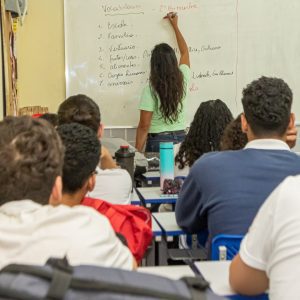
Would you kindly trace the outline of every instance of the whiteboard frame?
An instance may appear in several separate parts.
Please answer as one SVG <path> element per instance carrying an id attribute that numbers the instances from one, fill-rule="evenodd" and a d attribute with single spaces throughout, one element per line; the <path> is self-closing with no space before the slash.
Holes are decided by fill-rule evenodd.
<path id="1" fill-rule="evenodd" d="M 0 119 L 1 121 L 4 117 L 4 113 L 6 104 L 6 101 L 4 91 L 4 63 L 3 58 L 4 60 L 3 51 L 3 38 L 2 40 L 3 34 L 3 27 L 2 20 L 0 20 L 0 31 L 1 29 L 0 36 L 0 65 L 1 69 L 0 80 L 0 97 L 1 101 L 0 108 Z"/>
<path id="2" fill-rule="evenodd" d="M 67 49 L 66 36 L 65 31 L 66 33 L 66 6 L 67 8 L 66 1 L 68 0 L 64 0 L 64 21 L 63 19 L 64 25 L 64 49 L 65 67 L 65 81 L 66 85 L 65 92 L 65 97 L 66 99 L 69 95 L 68 86 L 69 88 L 69 75 L 67 67 L 68 65 Z"/>

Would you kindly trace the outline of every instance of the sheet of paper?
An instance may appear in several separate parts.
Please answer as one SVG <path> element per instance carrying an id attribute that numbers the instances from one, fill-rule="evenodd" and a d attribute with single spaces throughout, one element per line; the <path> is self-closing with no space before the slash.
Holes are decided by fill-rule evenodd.
<path id="1" fill-rule="evenodd" d="M 205 279 L 209 282 L 210 282 L 210 286 L 213 291 L 214 292 L 219 295 L 232 295 L 236 293 L 231 289 L 231 288 L 229 284 L 229 269 L 230 261 L 206 261 L 204 262 L 197 262 L 196 265 Z"/>
<path id="2" fill-rule="evenodd" d="M 194 274 L 190 267 L 186 266 L 162 266 L 160 267 L 142 267 L 138 268 L 138 272 L 140 272 L 157 275 L 160 276 L 168 277 L 170 279 L 176 280 L 182 278 L 180 277 L 189 276 L 194 276 Z"/>

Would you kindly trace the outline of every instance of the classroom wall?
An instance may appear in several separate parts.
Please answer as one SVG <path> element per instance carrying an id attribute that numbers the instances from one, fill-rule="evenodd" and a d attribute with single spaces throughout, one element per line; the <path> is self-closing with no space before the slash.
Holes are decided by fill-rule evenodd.
<path id="1" fill-rule="evenodd" d="M 28 0 L 28 13 L 25 19 L 23 26 L 19 26 L 17 34 L 18 83 L 19 95 L 19 107 L 35 105 L 47 106 L 51 112 L 56 112 L 59 104 L 65 97 L 65 82 L 64 59 L 64 27 L 63 18 L 64 20 L 63 0 Z"/>

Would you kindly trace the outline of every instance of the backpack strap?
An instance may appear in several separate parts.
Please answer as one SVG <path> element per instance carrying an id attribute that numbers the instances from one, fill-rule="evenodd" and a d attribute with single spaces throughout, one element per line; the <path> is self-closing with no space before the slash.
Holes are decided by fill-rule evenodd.
<path id="1" fill-rule="evenodd" d="M 72 273 L 69 273 L 65 271 L 59 269 L 55 269 L 53 270 L 52 279 L 49 289 L 46 296 L 46 299 L 53 300 L 59 300 L 63 299 L 68 289 L 69 289 L 72 278 Z"/>
<path id="2" fill-rule="evenodd" d="M 203 277 L 199 277 L 197 276 L 195 277 L 184 277 L 180 278 L 187 286 L 188 287 L 192 297 L 192 299 L 202 300 L 206 300 L 207 299 L 206 294 L 207 293 L 203 292 L 209 288 L 209 284 Z"/>
<path id="3" fill-rule="evenodd" d="M 0 273 L 12 273 L 16 274 L 21 273 L 28 274 L 33 276 L 38 277 L 51 281 L 46 297 L 46 299 L 57 300 L 63 299 L 71 283 L 73 271 L 73 269 L 68 263 L 66 258 L 60 259 L 51 258 L 47 261 L 46 265 L 52 266 L 53 271 L 44 269 L 40 267 L 31 265 L 13 264 L 7 266 L 2 269 Z M 25 299 L 20 296 L 21 299 Z"/>
<path id="4" fill-rule="evenodd" d="M 52 266 L 53 270 L 52 278 L 49 289 L 46 296 L 47 299 L 51 299 L 56 300 L 63 299 L 71 283 L 73 271 L 73 269 L 69 264 L 66 257 L 62 258 L 64 259 L 50 258 L 46 263 L 46 265 Z"/>

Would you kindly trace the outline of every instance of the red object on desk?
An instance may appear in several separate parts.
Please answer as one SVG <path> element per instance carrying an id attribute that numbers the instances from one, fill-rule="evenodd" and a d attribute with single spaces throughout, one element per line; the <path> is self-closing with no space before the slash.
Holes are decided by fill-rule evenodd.
<path id="1" fill-rule="evenodd" d="M 148 247 L 152 241 L 152 233 L 151 214 L 149 210 L 145 208 L 140 206 L 128 205 L 117 205 L 98 199 L 89 198 L 85 197 L 81 204 L 87 206 L 93 207 L 99 212 L 105 215 L 109 220 L 115 232 L 119 233 L 125 237 L 128 245 L 128 247 L 137 261 L 140 262 L 144 255 Z"/>

